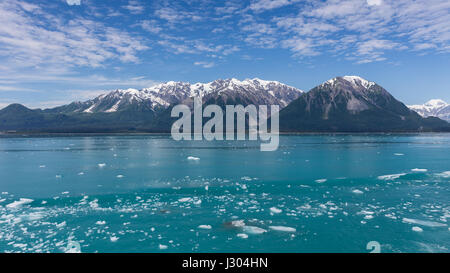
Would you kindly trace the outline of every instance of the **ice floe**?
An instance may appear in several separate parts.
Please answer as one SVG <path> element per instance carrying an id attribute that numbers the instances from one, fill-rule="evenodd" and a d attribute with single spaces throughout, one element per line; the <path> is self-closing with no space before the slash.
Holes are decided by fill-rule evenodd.
<path id="1" fill-rule="evenodd" d="M 327 179 L 318 179 L 314 181 L 317 183 L 323 183 L 327 181 Z"/>
<path id="2" fill-rule="evenodd" d="M 270 212 L 274 214 L 278 214 L 282 212 L 282 210 L 275 207 L 271 207 L 270 210 Z"/>
<path id="3" fill-rule="evenodd" d="M 100 168 L 104 168 L 106 165 L 106 163 L 99 163 L 98 166 Z"/>
<path id="4" fill-rule="evenodd" d="M 11 203 L 6 205 L 7 208 L 13 209 L 17 209 L 21 207 L 26 204 L 32 203 L 35 200 L 26 198 L 21 198 L 17 201 L 15 201 Z"/>
<path id="5" fill-rule="evenodd" d="M 245 233 L 259 235 L 257 234 L 262 234 L 266 232 L 267 232 L 267 230 L 254 226 L 245 226 L 242 228 Z"/>
<path id="6" fill-rule="evenodd" d="M 413 172 L 426 172 L 429 170 L 427 169 L 415 168 L 410 170 Z"/>
<path id="7" fill-rule="evenodd" d="M 269 229 L 277 231 L 290 232 L 296 232 L 296 229 L 291 227 L 283 226 L 269 226 Z"/>
<path id="8" fill-rule="evenodd" d="M 111 236 L 110 239 L 111 242 L 117 242 L 119 239 L 119 237 L 113 236 Z"/>
<path id="9" fill-rule="evenodd" d="M 388 181 L 391 180 L 391 181 L 399 178 L 406 175 L 406 173 L 401 173 L 397 174 L 393 174 L 378 176 L 379 181 L 380 180 L 384 180 Z"/>
<path id="10" fill-rule="evenodd" d="M 412 227 L 412 230 L 416 232 L 423 232 L 423 229 L 417 226 L 413 226 L 415 227 Z"/>
<path id="11" fill-rule="evenodd" d="M 362 190 L 356 189 L 352 191 L 352 193 L 357 194 L 363 194 L 363 192 L 361 191 Z"/>
<path id="12" fill-rule="evenodd" d="M 406 223 L 414 224 L 431 227 L 445 227 L 448 225 L 446 224 L 437 222 L 422 220 L 406 218 L 403 218 L 402 221 Z"/>
<path id="13" fill-rule="evenodd" d="M 244 233 L 238 233 L 236 236 L 243 239 L 247 239 L 248 237 L 248 235 Z"/>
<path id="14" fill-rule="evenodd" d="M 199 157 L 189 156 L 188 155 L 187 160 L 192 161 L 198 161 L 201 159 Z"/>
<path id="15" fill-rule="evenodd" d="M 198 228 L 201 229 L 212 229 L 212 226 L 210 225 L 199 225 Z"/>
<path id="16" fill-rule="evenodd" d="M 167 245 L 159 244 L 159 249 L 164 250 L 168 248 L 168 246 Z"/>

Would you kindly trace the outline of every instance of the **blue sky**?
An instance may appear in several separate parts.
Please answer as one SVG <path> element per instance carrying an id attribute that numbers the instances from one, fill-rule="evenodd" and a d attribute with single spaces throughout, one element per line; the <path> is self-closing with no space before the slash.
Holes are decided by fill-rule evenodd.
<path id="1" fill-rule="evenodd" d="M 118 88 L 140 88 L 166 81 L 208 82 L 220 78 L 258 78 L 280 81 L 306 91 L 330 78 L 341 75 L 358 75 L 378 83 L 406 104 L 419 104 L 433 98 L 439 98 L 450 102 L 450 0 L 263 0 L 237 1 L 191 0 L 168 1 L 120 0 L 109 1 L 83 0 L 21 1 L 9 0 L 0 2 L 0 108 L 16 101 L 31 107 L 51 107 L 77 100 L 86 100 L 106 91 Z"/>

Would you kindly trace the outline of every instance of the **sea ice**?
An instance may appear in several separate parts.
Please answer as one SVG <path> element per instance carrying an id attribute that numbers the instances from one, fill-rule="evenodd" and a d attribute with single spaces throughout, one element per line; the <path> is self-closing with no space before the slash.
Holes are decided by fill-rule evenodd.
<path id="1" fill-rule="evenodd" d="M 399 174 L 394 174 L 379 176 L 378 177 L 379 180 L 384 180 L 388 181 L 389 180 L 393 180 L 397 179 L 402 176 L 406 175 L 406 173 L 401 173 Z"/>
<path id="2" fill-rule="evenodd" d="M 415 226 L 411 228 L 413 229 L 412 230 L 416 232 L 423 232 L 423 229 L 419 227 Z"/>
<path id="3" fill-rule="evenodd" d="M 429 221 L 414 219 L 407 218 L 403 218 L 402 221 L 406 223 L 416 224 L 419 225 L 431 227 L 444 227 L 448 226 L 446 224 L 437 222 Z"/>
<path id="4" fill-rule="evenodd" d="M 200 158 L 192 156 L 188 156 L 187 159 L 187 160 L 194 161 L 199 161 L 200 159 Z"/>
<path id="5" fill-rule="evenodd" d="M 271 213 L 277 214 L 282 212 L 282 210 L 275 207 L 271 207 L 270 210 Z"/>
<path id="6" fill-rule="evenodd" d="M 110 241 L 113 242 L 114 242 L 118 241 L 119 237 L 113 236 L 111 238 L 110 236 Z"/>
<path id="7" fill-rule="evenodd" d="M 243 229 L 244 232 L 251 234 L 262 234 L 266 232 L 267 232 L 267 230 L 254 226 L 244 226 Z"/>
<path id="8" fill-rule="evenodd" d="M 164 250 L 168 248 L 168 246 L 166 245 L 159 244 L 159 249 Z"/>
<path id="9" fill-rule="evenodd" d="M 99 163 L 98 166 L 100 168 L 104 168 L 106 165 L 106 163 Z"/>
<path id="10" fill-rule="evenodd" d="M 413 169 L 411 169 L 411 171 L 416 172 L 426 172 L 429 170 L 425 169 L 415 168 Z"/>
<path id="11" fill-rule="evenodd" d="M 15 201 L 5 206 L 8 208 L 13 209 L 21 208 L 20 207 L 26 204 L 28 204 L 34 201 L 33 199 L 24 198 L 20 198 L 20 200 L 19 201 Z"/>
<path id="12" fill-rule="evenodd" d="M 247 239 L 248 237 L 248 235 L 244 233 L 239 233 L 238 232 L 237 237 L 244 239 Z"/>
<path id="13" fill-rule="evenodd" d="M 269 226 L 269 228 L 276 231 L 291 232 L 296 232 L 296 229 L 291 227 L 281 226 Z"/>
<path id="14" fill-rule="evenodd" d="M 181 198 L 177 201 L 182 202 L 189 202 L 193 201 L 193 199 L 189 197 L 184 197 L 186 198 Z"/>
<path id="15" fill-rule="evenodd" d="M 327 181 L 327 179 L 318 179 L 314 181 L 317 183 L 323 183 Z"/>
<path id="16" fill-rule="evenodd" d="M 352 191 L 353 193 L 358 194 L 362 194 L 364 193 L 360 190 L 358 189 L 356 189 Z"/>
<path id="17" fill-rule="evenodd" d="M 210 229 L 213 227 L 210 225 L 199 225 L 198 228 L 201 229 Z"/>

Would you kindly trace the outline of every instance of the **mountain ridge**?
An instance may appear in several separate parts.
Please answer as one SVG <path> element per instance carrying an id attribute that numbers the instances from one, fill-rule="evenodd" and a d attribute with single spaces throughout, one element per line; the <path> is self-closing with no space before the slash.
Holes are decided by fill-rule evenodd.
<path id="1" fill-rule="evenodd" d="M 391 132 L 450 131 L 450 124 L 437 118 L 424 118 L 393 97 L 390 93 L 376 83 L 357 76 L 343 76 L 330 79 L 306 92 L 276 81 L 267 81 L 255 78 L 241 81 L 233 78 L 216 80 L 208 83 L 188 83 L 171 81 L 139 90 L 135 89 L 115 90 L 84 102 L 75 102 L 54 108 L 33 110 L 14 104 L 0 110 L 0 130 L 60 132 L 169 132 L 171 125 L 175 119 L 170 117 L 171 108 L 178 103 L 192 105 L 192 96 L 202 94 L 204 104 L 216 104 L 222 107 L 228 104 L 242 104 L 269 105 L 276 104 L 280 106 L 280 132 Z"/>

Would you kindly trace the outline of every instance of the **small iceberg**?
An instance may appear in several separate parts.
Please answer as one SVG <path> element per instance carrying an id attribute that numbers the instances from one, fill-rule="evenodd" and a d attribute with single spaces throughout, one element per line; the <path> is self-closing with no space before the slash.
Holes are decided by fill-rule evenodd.
<path id="1" fill-rule="evenodd" d="M 100 168 L 104 168 L 106 165 L 106 163 L 99 163 L 98 166 Z"/>
<path id="2" fill-rule="evenodd" d="M 429 169 L 425 169 L 415 168 L 410 170 L 413 172 L 427 172 L 428 170 Z"/>
<path id="3" fill-rule="evenodd" d="M 113 242 L 117 242 L 119 238 L 120 237 L 113 236 L 111 238 L 110 236 L 110 241 Z"/>
<path id="4" fill-rule="evenodd" d="M 198 228 L 201 229 L 212 229 L 212 226 L 210 225 L 199 225 Z"/>
<path id="5" fill-rule="evenodd" d="M 167 245 L 159 244 L 159 249 L 164 250 L 168 248 L 168 246 Z"/>
<path id="6" fill-rule="evenodd" d="M 361 191 L 362 190 L 356 189 L 352 191 L 352 193 L 357 194 L 363 194 L 363 192 Z"/>
<path id="7" fill-rule="evenodd" d="M 258 234 L 262 234 L 267 232 L 267 230 L 254 226 L 244 226 L 243 229 L 244 232 L 246 233 L 258 235 Z"/>
<path id="8" fill-rule="evenodd" d="M 201 159 L 199 157 L 189 156 L 188 155 L 187 160 L 192 161 L 198 161 Z"/>
<path id="9" fill-rule="evenodd" d="M 277 231 L 288 232 L 296 232 L 296 229 L 291 227 L 281 226 L 269 226 L 269 229 Z"/>
<path id="10" fill-rule="evenodd" d="M 247 239 L 248 237 L 248 235 L 244 233 L 239 233 L 238 232 L 237 237 L 244 239 Z"/>
<path id="11" fill-rule="evenodd" d="M 446 224 L 437 222 L 422 220 L 406 218 L 404 218 L 401 220 L 405 223 L 415 224 L 424 226 L 433 227 L 445 227 L 448 225 Z"/>
<path id="12" fill-rule="evenodd" d="M 423 229 L 419 227 L 415 226 L 411 228 L 413 229 L 412 230 L 416 232 L 423 232 Z"/>
<path id="13" fill-rule="evenodd" d="M 318 179 L 314 181 L 317 183 L 323 183 L 327 181 L 327 179 Z"/>
<path id="14" fill-rule="evenodd" d="M 380 180 L 391 181 L 399 178 L 406 175 L 406 173 L 401 173 L 399 174 L 394 174 L 378 176 L 379 181 Z"/>
<path id="15" fill-rule="evenodd" d="M 31 199 L 25 198 L 20 198 L 19 201 L 15 201 L 5 206 L 8 208 L 13 209 L 17 209 L 21 207 L 26 204 L 32 203 L 35 200 Z"/>
<path id="16" fill-rule="evenodd" d="M 271 213 L 278 214 L 282 212 L 282 210 L 275 207 L 271 207 L 270 210 Z"/>

